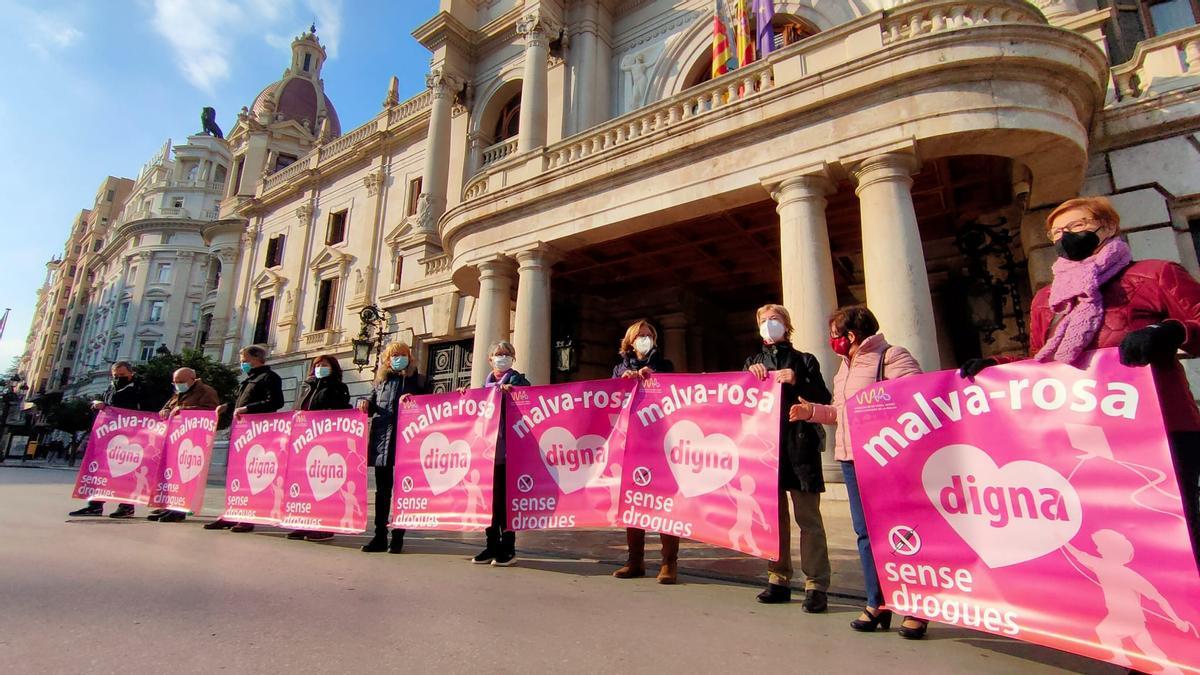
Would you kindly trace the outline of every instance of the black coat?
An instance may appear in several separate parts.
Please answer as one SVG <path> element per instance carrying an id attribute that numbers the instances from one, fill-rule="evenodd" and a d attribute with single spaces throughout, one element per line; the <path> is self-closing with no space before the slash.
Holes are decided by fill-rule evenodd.
<path id="1" fill-rule="evenodd" d="M 264 365 L 250 370 L 246 377 L 239 385 L 235 399 L 234 408 L 246 407 L 246 412 L 251 414 L 270 413 L 276 412 L 285 406 L 282 391 L 282 379 L 268 366 Z"/>
<path id="2" fill-rule="evenodd" d="M 103 396 L 103 401 L 106 405 L 130 410 L 147 411 L 155 410 L 158 408 L 147 394 L 145 387 L 139 379 L 134 377 L 129 383 L 123 386 L 110 385 Z"/>
<path id="3" fill-rule="evenodd" d="M 341 380 L 333 380 L 329 377 L 323 378 L 309 377 L 303 384 L 293 406 L 295 410 L 315 411 L 324 410 L 339 410 L 351 408 L 348 388 Z"/>
<path id="4" fill-rule="evenodd" d="M 399 399 L 403 394 L 420 395 L 429 393 L 426 379 L 417 373 L 402 376 L 392 373 L 382 382 L 375 383 L 368 401 L 368 413 L 371 417 L 370 423 L 369 456 L 371 466 L 394 467 L 396 447 L 395 433 L 398 420 Z"/>
<path id="5" fill-rule="evenodd" d="M 671 361 L 662 356 L 658 349 L 654 348 L 645 359 L 638 359 L 635 352 L 631 350 L 620 354 L 622 360 L 613 369 L 613 378 L 621 378 L 625 372 L 639 370 L 643 367 L 649 367 L 654 373 L 673 373 L 674 369 Z"/>
<path id="6" fill-rule="evenodd" d="M 506 413 L 506 404 L 502 396 L 499 406 L 500 410 L 500 431 L 498 435 L 495 456 L 495 464 L 506 464 L 506 461 Z M 506 384 L 516 387 L 525 387 L 532 385 L 525 375 L 514 369 L 510 369 L 496 386 Z M 489 371 L 485 382 L 495 382 L 494 373 Z"/>
<path id="7" fill-rule="evenodd" d="M 788 409 L 801 397 L 808 401 L 823 404 L 831 404 L 832 396 L 825 384 L 820 371 L 819 363 L 813 355 L 793 349 L 790 343 L 778 343 L 771 345 L 763 345 L 761 351 L 745 361 L 744 369 L 754 364 L 762 364 L 770 371 L 792 369 L 795 374 L 795 384 L 783 384 L 780 405 L 780 489 L 793 489 L 805 492 L 823 492 L 825 488 L 821 464 L 821 454 L 825 433 L 820 425 L 803 422 L 789 422 Z"/>

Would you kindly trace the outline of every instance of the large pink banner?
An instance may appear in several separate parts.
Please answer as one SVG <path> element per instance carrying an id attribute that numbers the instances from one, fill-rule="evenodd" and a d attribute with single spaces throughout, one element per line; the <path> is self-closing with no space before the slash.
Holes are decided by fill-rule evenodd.
<path id="1" fill-rule="evenodd" d="M 623 471 L 619 525 L 684 537 L 773 560 L 780 555 L 777 529 L 780 405 L 780 385 L 744 372 L 695 375 L 657 375 L 643 382 L 633 399 Z"/>
<path id="2" fill-rule="evenodd" d="M 465 531 L 483 530 L 491 523 L 495 451 L 499 428 L 501 389 L 470 389 L 463 394 L 453 393 L 414 397 L 401 405 L 398 415 L 391 526 L 396 528 Z"/>
<path id="3" fill-rule="evenodd" d="M 512 530 L 602 527 L 616 527 L 621 475 L 632 396 L 637 387 L 636 379 L 617 379 L 513 389 L 506 398 L 506 446 L 507 517 Z"/>
<path id="4" fill-rule="evenodd" d="M 217 423 L 216 411 L 184 410 L 171 417 L 168 423 L 165 448 L 160 467 L 151 506 L 182 512 L 198 512 L 202 507 Z"/>
<path id="5" fill-rule="evenodd" d="M 1151 370 L 1121 366 L 1115 348 L 1092 353 L 1085 368 L 1028 361 L 986 369 L 971 383 L 951 371 L 897 379 L 863 391 L 848 403 L 848 419 L 866 518 L 887 605 L 895 611 L 1042 644 L 1148 672 L 1196 672 L 1200 665 L 1200 578 L 1194 563 Z"/>
<path id="6" fill-rule="evenodd" d="M 293 412 L 240 415 L 232 423 L 227 462 L 226 506 L 222 519 L 232 522 L 276 525 L 282 521 L 285 495 L 285 480 Z"/>
<path id="7" fill-rule="evenodd" d="M 153 493 L 153 482 L 157 476 L 167 424 L 155 413 L 107 407 L 97 414 L 80 467 L 73 493 L 75 498 L 147 505 Z"/>
<path id="8" fill-rule="evenodd" d="M 287 528 L 342 533 L 362 533 L 366 528 L 367 480 L 366 464 L 367 416 L 355 410 L 303 411 L 294 413 L 288 445 L 288 458 L 285 481 L 288 491 L 284 504 L 284 517 L 279 526 Z"/>

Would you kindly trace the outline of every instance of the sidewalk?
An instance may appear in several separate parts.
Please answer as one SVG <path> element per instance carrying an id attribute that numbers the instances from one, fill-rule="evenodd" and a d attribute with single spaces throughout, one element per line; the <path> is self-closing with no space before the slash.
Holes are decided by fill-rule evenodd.
<path id="1" fill-rule="evenodd" d="M 544 530 L 518 533 L 518 552 L 601 563 L 616 566 L 624 563 L 626 548 L 625 533 L 621 530 Z M 865 598 L 863 578 L 847 501 L 838 498 L 837 485 L 823 497 L 822 508 L 833 572 L 831 594 L 860 599 Z M 684 539 L 680 552 L 680 573 L 765 587 L 767 577 L 765 561 L 743 554 Z M 218 516 L 224 501 L 224 465 L 214 465 L 210 472 L 201 519 L 207 520 Z M 482 546 L 482 533 L 462 533 L 439 531 L 410 531 L 409 537 L 431 540 L 463 543 L 477 542 Z M 0 464 L 4 467 L 21 467 L 76 472 L 77 468 L 58 464 L 47 466 L 44 461 L 22 463 L 10 460 Z M 647 575 L 657 574 L 658 554 L 657 536 L 647 536 Z M 792 587 L 803 590 L 803 579 L 800 570 L 799 535 L 793 523 L 793 563 L 797 574 Z M 374 488 L 371 476 L 371 500 L 373 512 Z M 268 532 L 272 528 L 259 528 Z"/>

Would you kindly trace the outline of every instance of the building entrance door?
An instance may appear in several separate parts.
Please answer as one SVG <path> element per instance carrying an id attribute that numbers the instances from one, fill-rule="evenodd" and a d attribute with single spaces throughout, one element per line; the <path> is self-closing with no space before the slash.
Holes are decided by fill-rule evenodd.
<path id="1" fill-rule="evenodd" d="M 463 386 L 470 386 L 473 340 L 467 340 L 431 345 L 427 370 L 433 393 L 444 393 L 454 391 Z"/>

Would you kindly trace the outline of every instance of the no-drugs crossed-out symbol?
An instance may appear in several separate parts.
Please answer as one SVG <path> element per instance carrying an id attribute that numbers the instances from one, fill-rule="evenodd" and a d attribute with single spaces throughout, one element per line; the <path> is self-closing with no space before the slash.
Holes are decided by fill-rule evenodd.
<path id="1" fill-rule="evenodd" d="M 408 493 L 412 491 L 414 487 L 414 483 L 411 476 L 405 476 L 402 480 L 401 487 L 404 493 Z"/>
<path id="2" fill-rule="evenodd" d="M 97 461 L 93 461 L 89 463 L 89 470 L 90 472 L 94 472 L 98 471 L 99 466 Z"/>
<path id="3" fill-rule="evenodd" d="M 293 483 L 290 488 L 289 493 L 292 498 L 296 498 L 299 497 L 300 491 L 300 487 L 298 483 Z"/>
<path id="4" fill-rule="evenodd" d="M 890 547 L 896 554 L 904 556 L 911 556 L 916 554 L 921 549 L 921 539 L 914 528 L 907 526 L 896 526 L 889 531 L 888 538 Z"/>
<path id="5" fill-rule="evenodd" d="M 523 493 L 528 493 L 534 488 L 534 482 L 532 477 L 528 474 L 522 474 L 517 481 L 517 488 Z"/>
<path id="6" fill-rule="evenodd" d="M 651 482 L 652 476 L 650 469 L 644 466 L 640 466 L 635 469 L 632 475 L 633 482 L 640 487 L 644 487 Z"/>
<path id="7" fill-rule="evenodd" d="M 240 491 L 241 483 L 240 485 L 240 480 L 235 478 L 231 483 L 231 487 L 233 492 Z"/>
<path id="8" fill-rule="evenodd" d="M 171 480 L 173 477 L 173 469 L 172 469 L 168 467 L 164 472 L 164 475 L 167 480 Z"/>

